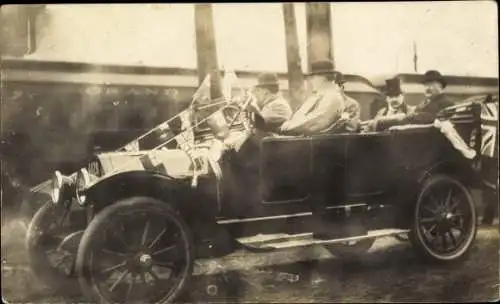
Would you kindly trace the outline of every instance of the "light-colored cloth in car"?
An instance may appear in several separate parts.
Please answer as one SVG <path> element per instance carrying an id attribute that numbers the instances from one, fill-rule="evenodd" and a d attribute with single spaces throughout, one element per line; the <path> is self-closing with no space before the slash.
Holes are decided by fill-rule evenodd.
<path id="1" fill-rule="evenodd" d="M 333 84 L 327 83 L 324 88 L 315 92 L 308 98 L 304 102 L 297 112 L 293 114 L 292 118 L 284 123 L 281 127 L 282 131 L 300 134 L 308 135 L 320 133 L 329 128 L 334 122 L 340 118 L 344 108 L 344 98 L 340 92 L 335 88 Z"/>

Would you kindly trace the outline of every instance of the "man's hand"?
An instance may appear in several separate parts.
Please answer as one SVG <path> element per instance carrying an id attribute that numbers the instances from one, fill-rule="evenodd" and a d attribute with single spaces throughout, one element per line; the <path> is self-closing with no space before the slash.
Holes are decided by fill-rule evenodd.
<path id="1" fill-rule="evenodd" d="M 344 112 L 343 111 L 340 117 L 337 121 L 337 124 L 343 124 L 350 120 L 351 118 L 349 114 L 350 113 Z"/>
<path id="2" fill-rule="evenodd" d="M 258 105 L 257 104 L 257 100 L 255 96 L 249 91 L 245 91 L 245 93 L 238 99 L 240 99 L 237 103 L 239 106 L 245 110 L 252 111 L 258 111 L 259 109 Z"/>
<path id="3" fill-rule="evenodd" d="M 375 119 L 371 120 L 369 120 L 361 122 L 361 131 L 364 132 L 372 132 L 376 131 L 377 120 Z"/>
<path id="4" fill-rule="evenodd" d="M 290 131 L 288 130 L 292 129 L 292 127 L 290 123 L 290 121 L 286 121 L 280 126 L 279 130 L 284 132 L 285 131 Z"/>

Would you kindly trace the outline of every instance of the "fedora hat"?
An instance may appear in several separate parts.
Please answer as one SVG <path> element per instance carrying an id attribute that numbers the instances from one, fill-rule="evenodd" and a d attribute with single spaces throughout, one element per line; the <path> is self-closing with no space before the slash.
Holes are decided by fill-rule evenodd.
<path id="1" fill-rule="evenodd" d="M 424 84 L 427 83 L 431 82 L 436 81 L 442 84 L 442 85 L 444 89 L 447 85 L 447 83 L 443 76 L 442 77 L 441 73 L 435 70 L 429 70 L 424 74 L 422 83 Z"/>
<path id="2" fill-rule="evenodd" d="M 279 86 L 279 83 L 277 75 L 273 73 L 263 73 L 258 76 L 257 81 L 256 87 Z"/>
<path id="3" fill-rule="evenodd" d="M 401 86 L 400 79 L 396 77 L 394 78 L 393 78 L 385 80 L 386 85 L 385 86 L 384 91 L 385 95 L 392 97 L 398 96 L 403 93 L 401 89 Z"/>

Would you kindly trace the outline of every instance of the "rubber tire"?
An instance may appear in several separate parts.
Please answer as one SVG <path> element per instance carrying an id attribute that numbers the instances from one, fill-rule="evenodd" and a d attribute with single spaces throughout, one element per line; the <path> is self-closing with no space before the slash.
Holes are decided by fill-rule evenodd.
<path id="1" fill-rule="evenodd" d="M 72 278 L 61 274 L 60 272 L 54 271 L 55 269 L 51 267 L 45 256 L 40 254 L 39 250 L 37 250 L 39 238 L 41 230 L 45 224 L 54 222 L 54 216 L 55 208 L 62 207 L 54 204 L 50 201 L 48 201 L 36 212 L 29 225 L 27 230 L 25 246 L 27 251 L 32 272 L 37 278 L 53 291 L 72 292 L 79 289 L 79 284 L 76 277 Z"/>
<path id="2" fill-rule="evenodd" d="M 448 263 L 459 262 L 467 258 L 471 251 L 471 247 L 472 247 L 476 237 L 478 226 L 478 219 L 475 205 L 469 190 L 459 181 L 447 175 L 438 174 L 430 177 L 428 179 L 424 184 L 419 194 L 414 210 L 412 220 L 412 225 L 408 237 L 411 244 L 415 251 L 424 261 L 435 264 L 441 263 L 448 264 Z M 447 258 L 440 257 L 434 253 L 427 247 L 423 241 L 418 228 L 418 208 L 426 191 L 431 187 L 440 182 L 450 183 L 450 182 L 458 186 L 465 194 L 472 214 L 473 226 L 473 230 L 468 239 L 465 246 L 459 251 L 459 253 L 451 257 L 445 257 Z"/>
<path id="3" fill-rule="evenodd" d="M 172 293 L 170 297 L 158 303 L 170 303 L 176 299 L 181 294 L 190 281 L 194 262 L 194 248 L 192 236 L 189 228 L 185 222 L 169 204 L 153 198 L 147 197 L 133 197 L 121 200 L 103 209 L 90 223 L 82 237 L 79 247 L 76 262 L 76 270 L 81 289 L 84 295 L 90 299 L 92 299 L 98 303 L 109 303 L 94 288 L 93 284 L 88 277 L 86 269 L 86 263 L 88 256 L 92 250 L 94 235 L 100 232 L 103 225 L 107 224 L 108 219 L 118 212 L 122 210 L 130 211 L 136 209 L 150 209 L 161 210 L 169 219 L 177 223 L 181 229 L 181 233 L 186 243 L 188 256 L 187 263 L 187 267 L 184 271 L 184 276 L 176 290 Z"/>
<path id="4" fill-rule="evenodd" d="M 345 261 L 355 261 L 360 259 L 364 254 L 368 252 L 373 245 L 376 239 L 372 238 L 370 239 L 360 240 L 354 245 L 337 244 L 325 245 L 324 246 L 331 254 Z"/>

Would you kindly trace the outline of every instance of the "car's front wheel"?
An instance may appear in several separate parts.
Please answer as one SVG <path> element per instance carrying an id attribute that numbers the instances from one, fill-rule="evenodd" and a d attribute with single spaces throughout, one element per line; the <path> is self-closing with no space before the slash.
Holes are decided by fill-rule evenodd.
<path id="1" fill-rule="evenodd" d="M 166 203 L 148 197 L 135 197 L 123 200 L 105 208 L 94 218 L 85 232 L 80 243 L 76 266 L 81 288 L 84 294 L 99 302 L 112 303 L 168 303 L 176 299 L 184 289 L 191 275 L 193 266 L 193 242 L 189 228 L 177 212 Z"/>
<path id="2" fill-rule="evenodd" d="M 419 254 L 427 260 L 433 262 L 449 262 L 459 260 L 467 256 L 475 239 L 477 228 L 476 208 L 469 190 L 459 181 L 449 176 L 443 175 L 436 175 L 429 178 L 425 183 L 418 197 L 412 220 L 412 228 L 409 234 L 409 239 L 412 245 Z"/>
<path id="3" fill-rule="evenodd" d="M 29 258 L 31 269 L 36 277 L 42 282 L 50 288 L 56 291 L 71 292 L 78 289 L 78 284 L 74 270 L 74 265 L 76 253 L 76 249 L 61 247 L 63 241 L 72 231 L 69 227 L 67 215 L 66 206 L 54 204 L 49 200 L 36 212 L 28 227 L 26 239 L 26 247 Z"/>

